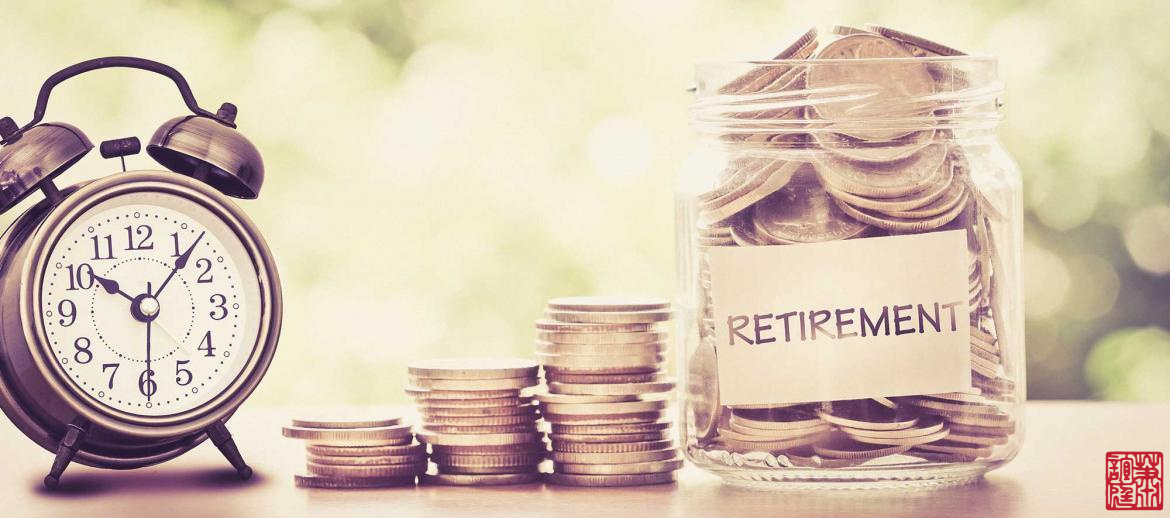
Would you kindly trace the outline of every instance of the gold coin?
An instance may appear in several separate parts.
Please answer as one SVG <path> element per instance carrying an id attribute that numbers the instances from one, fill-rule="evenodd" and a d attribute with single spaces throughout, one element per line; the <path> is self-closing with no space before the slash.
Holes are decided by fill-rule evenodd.
<path id="1" fill-rule="evenodd" d="M 760 430 L 781 431 L 795 431 L 819 428 L 828 424 L 822 420 L 812 411 L 806 410 L 807 407 L 800 407 L 796 409 L 736 409 L 731 412 L 730 422 L 742 427 Z"/>
<path id="2" fill-rule="evenodd" d="M 624 464 L 667 460 L 675 458 L 680 453 L 677 448 L 672 447 L 658 450 L 612 453 L 584 453 L 553 451 L 549 452 L 549 458 L 555 462 L 560 462 L 580 464 Z"/>
<path id="3" fill-rule="evenodd" d="M 494 416 L 478 416 L 474 417 L 460 416 L 439 416 L 431 415 L 426 418 L 425 422 L 428 427 L 432 425 L 471 426 L 507 426 L 527 424 L 535 424 L 537 421 L 537 415 L 533 412 L 523 414 Z"/>
<path id="4" fill-rule="evenodd" d="M 718 93 L 723 94 L 747 94 L 761 92 L 770 85 L 783 81 L 783 77 L 789 75 L 794 67 L 770 64 L 767 66 L 753 67 L 750 71 L 740 76 L 719 88 Z M 775 56 L 772 60 L 786 60 L 807 59 L 818 46 L 817 32 L 814 27 L 801 36 L 792 44 Z"/>
<path id="5" fill-rule="evenodd" d="M 669 332 L 620 332 L 598 333 L 571 333 L 547 331 L 537 331 L 536 340 L 555 344 L 578 345 L 601 344 L 634 344 L 657 343 L 663 342 L 669 338 Z"/>
<path id="6" fill-rule="evenodd" d="M 672 472 L 682 469 L 684 462 L 681 457 L 668 460 L 625 464 L 591 464 L 555 463 L 553 467 L 555 473 L 561 473 L 585 475 L 627 475 Z"/>
<path id="7" fill-rule="evenodd" d="M 935 417 L 923 417 L 916 426 L 897 430 L 874 430 L 858 429 L 846 427 L 839 427 L 840 431 L 859 441 L 858 437 L 867 437 L 877 439 L 904 439 L 928 436 L 945 430 L 945 423 L 941 418 Z"/>
<path id="8" fill-rule="evenodd" d="M 420 481 L 425 484 L 460 486 L 476 486 L 509 485 L 533 483 L 540 481 L 540 473 L 530 473 L 496 474 L 473 475 L 444 473 L 430 474 L 425 474 L 420 477 Z"/>
<path id="9" fill-rule="evenodd" d="M 667 347 L 666 342 L 658 342 L 627 344 L 568 344 L 537 341 L 536 346 L 536 353 L 544 355 L 554 355 L 571 356 L 575 355 L 586 356 L 653 356 L 663 354 Z"/>
<path id="10" fill-rule="evenodd" d="M 946 427 L 930 433 L 906 437 L 875 437 L 851 433 L 845 429 L 840 429 L 843 433 L 855 441 L 868 444 L 892 446 L 901 446 L 912 447 L 941 440 L 947 437 L 950 432 Z"/>
<path id="11" fill-rule="evenodd" d="M 960 182 L 951 182 L 941 196 L 927 204 L 912 209 L 888 211 L 881 211 L 883 215 L 904 220 L 927 220 L 945 214 L 953 212 L 956 206 L 966 207 L 966 202 L 970 199 L 966 186 Z M 976 284 L 976 289 L 980 288 Z"/>
<path id="12" fill-rule="evenodd" d="M 815 113 L 820 119 L 848 121 L 908 118 L 927 113 L 931 107 L 906 101 L 921 99 L 934 93 L 935 83 L 925 64 L 909 60 L 894 59 L 880 66 L 850 67 L 822 65 L 810 67 L 806 76 L 807 88 L 814 90 L 839 91 L 852 85 L 866 85 L 866 95 L 853 95 L 851 100 L 840 102 L 824 102 L 816 104 Z M 854 34 L 840 38 L 819 49 L 815 55 L 816 60 L 842 59 L 909 58 L 914 56 L 897 42 L 874 34 Z M 895 139 L 910 132 L 902 129 L 867 129 L 849 131 L 850 136 L 867 140 L 888 140 Z"/>
<path id="13" fill-rule="evenodd" d="M 671 303 L 669 299 L 657 297 L 621 296 L 576 296 L 572 297 L 561 297 L 550 299 L 547 305 L 549 309 L 561 311 L 614 312 L 646 311 L 665 310 L 671 308 Z"/>
<path id="14" fill-rule="evenodd" d="M 295 485 L 301 488 L 324 489 L 364 489 L 409 486 L 415 485 L 416 478 L 414 475 L 398 477 L 363 478 L 331 477 L 309 474 L 295 474 L 294 479 Z"/>
<path id="15" fill-rule="evenodd" d="M 534 441 L 525 443 L 511 444 L 464 446 L 451 446 L 435 444 L 431 446 L 432 455 L 448 456 L 504 457 L 509 455 L 532 454 L 538 454 L 543 455 L 548 451 L 543 441 Z"/>
<path id="16" fill-rule="evenodd" d="M 671 429 L 673 422 L 669 419 L 661 419 L 652 421 L 625 423 L 605 423 L 596 425 L 576 423 L 550 423 L 551 434 L 587 435 L 604 436 L 622 434 L 637 434 L 667 431 Z"/>
<path id="17" fill-rule="evenodd" d="M 764 429 L 745 426 L 735 420 L 734 415 L 728 422 L 726 428 L 731 431 L 746 436 L 759 437 L 761 441 L 765 439 L 772 440 L 784 440 L 807 436 L 811 434 L 828 432 L 831 427 L 827 422 L 817 420 L 818 424 L 812 427 L 789 429 Z"/>
<path id="18" fill-rule="evenodd" d="M 956 434 L 991 435 L 1012 435 L 1015 431 L 1015 424 L 1012 420 L 998 424 L 978 426 L 966 425 L 958 423 L 949 423 L 948 427 Z"/>
<path id="19" fill-rule="evenodd" d="M 400 424 L 389 426 L 365 428 L 333 429 L 309 428 L 297 426 L 289 426 L 283 427 L 282 432 L 285 437 L 310 441 L 320 443 L 381 440 L 391 440 L 411 437 L 411 426 Z"/>
<path id="20" fill-rule="evenodd" d="M 550 379 L 560 379 L 563 374 L 613 375 L 622 374 L 650 374 L 656 377 L 660 374 L 661 363 L 665 358 L 660 355 L 653 358 L 653 362 L 626 366 L 613 366 L 607 367 L 592 365 L 577 365 L 569 366 L 544 364 L 545 375 Z"/>
<path id="21" fill-rule="evenodd" d="M 976 461 L 977 457 L 966 455 L 958 455 L 928 451 L 924 451 L 917 448 L 912 448 L 905 454 L 933 462 L 942 463 L 966 463 Z"/>
<path id="22" fill-rule="evenodd" d="M 960 413 L 987 414 L 999 414 L 1001 411 L 999 407 L 994 405 L 984 403 L 951 401 L 934 399 L 927 397 L 919 397 L 910 396 L 899 399 L 909 405 L 930 410 Z"/>
<path id="23" fill-rule="evenodd" d="M 960 51 L 916 36 L 892 29 L 872 24 L 867 24 L 866 28 L 871 31 L 909 46 L 915 49 L 922 51 L 922 53 L 914 52 L 915 56 L 961 56 L 966 54 Z"/>
<path id="24" fill-rule="evenodd" d="M 668 404 L 667 399 L 657 399 L 653 400 L 644 400 L 609 403 L 542 403 L 541 408 L 542 415 L 546 417 L 553 415 L 559 416 L 582 415 L 603 415 L 640 413 L 660 411 L 666 408 Z"/>
<path id="25" fill-rule="evenodd" d="M 310 474 L 331 477 L 365 478 L 388 477 L 404 477 L 422 474 L 428 469 L 426 461 L 409 464 L 386 465 L 376 466 L 357 466 L 318 464 L 310 462 L 306 465 Z"/>
<path id="26" fill-rule="evenodd" d="M 535 324 L 536 329 L 542 331 L 564 333 L 600 334 L 615 333 L 631 333 L 664 332 L 668 331 L 667 325 L 660 323 L 648 323 L 644 322 L 634 323 L 585 323 L 563 322 L 545 318 L 537 320 Z"/>
<path id="27" fill-rule="evenodd" d="M 424 400 L 419 402 L 420 408 L 449 409 L 490 408 L 497 408 L 516 407 L 530 404 L 534 399 L 530 396 L 524 396 L 522 397 L 512 397 L 481 399 L 468 399 L 464 400 L 456 399 L 440 399 Z"/>
<path id="28" fill-rule="evenodd" d="M 610 403 L 638 401 L 638 396 L 634 395 L 582 395 L 551 393 L 544 393 L 542 394 L 537 394 L 536 398 L 542 405 L 547 404 L 573 404 L 596 403 Z"/>
<path id="29" fill-rule="evenodd" d="M 893 430 L 907 428 L 917 425 L 918 417 L 909 411 L 893 410 L 869 400 L 856 400 L 833 402 L 827 405 L 827 409 L 818 411 L 818 415 L 824 420 L 836 425 L 859 429 L 874 430 Z"/>
<path id="30" fill-rule="evenodd" d="M 814 172 L 809 169 L 807 174 L 798 174 L 785 186 L 761 200 L 753 207 L 752 220 L 757 236 L 778 244 L 820 242 L 855 238 L 868 230 L 868 226 L 849 217 L 831 203 L 832 198 L 818 180 Z"/>
<path id="31" fill-rule="evenodd" d="M 308 455 L 314 455 L 332 457 L 369 457 L 410 455 L 419 454 L 426 455 L 426 445 L 416 443 L 403 445 L 359 447 L 331 446 L 308 444 L 306 448 Z"/>
<path id="32" fill-rule="evenodd" d="M 311 454 L 307 454 L 307 460 L 314 464 L 360 466 L 383 465 L 395 465 L 424 463 L 428 460 L 425 451 L 417 453 L 404 455 L 368 456 L 327 456 Z"/>
<path id="33" fill-rule="evenodd" d="M 929 394 L 923 396 L 925 397 L 951 401 L 973 403 L 984 403 L 988 401 L 976 388 L 974 393 L 966 392 L 956 392 Z"/>
<path id="34" fill-rule="evenodd" d="M 930 230 L 939 229 L 959 216 L 966 207 L 965 201 L 968 195 L 964 191 L 962 200 L 942 214 L 924 219 L 911 219 L 876 213 L 862 209 L 855 208 L 836 199 L 836 205 L 851 217 L 870 225 L 892 231 L 918 233 Z"/>
<path id="35" fill-rule="evenodd" d="M 455 391 L 482 391 L 515 390 L 536 386 L 540 382 L 534 377 L 487 379 L 435 379 L 411 377 L 412 386 L 424 389 Z"/>
<path id="36" fill-rule="evenodd" d="M 487 455 L 465 455 L 437 453 L 432 455 L 431 460 L 438 464 L 446 466 L 477 466 L 500 467 L 529 466 L 541 463 L 546 456 L 544 451 L 529 451 L 531 452 L 506 453 Z"/>
<path id="37" fill-rule="evenodd" d="M 989 446 L 985 446 L 956 442 L 948 440 L 943 440 L 929 444 L 924 444 L 917 446 L 917 449 L 924 451 L 974 457 L 976 458 L 989 456 L 993 449 Z"/>
<path id="38" fill-rule="evenodd" d="M 671 392 L 675 387 L 675 381 L 671 378 L 665 378 L 660 380 L 644 383 L 588 384 L 575 384 L 555 382 L 548 382 L 549 391 L 557 394 L 591 396 L 631 396 Z"/>
<path id="39" fill-rule="evenodd" d="M 971 356 L 970 361 L 973 372 L 984 376 L 988 378 L 995 378 L 999 376 L 999 366 L 993 363 L 989 362 L 978 356 Z"/>
<path id="40" fill-rule="evenodd" d="M 587 475 L 560 473 L 553 473 L 545 474 L 544 478 L 547 483 L 558 485 L 590 487 L 622 487 L 652 485 L 673 483 L 677 480 L 675 471 L 666 472 L 630 475 Z"/>
<path id="41" fill-rule="evenodd" d="M 406 394 L 412 397 L 417 401 L 437 401 L 483 399 L 489 399 L 512 398 L 523 397 L 522 389 L 491 390 L 469 391 L 435 390 L 412 386 L 407 386 L 405 389 Z"/>
<path id="42" fill-rule="evenodd" d="M 291 424 L 295 427 L 321 429 L 345 429 L 374 428 L 392 426 L 398 425 L 402 423 L 402 417 L 375 418 L 361 417 L 313 417 L 311 418 L 294 418 Z"/>
<path id="43" fill-rule="evenodd" d="M 861 196 L 827 185 L 826 188 L 832 196 L 854 207 L 885 213 L 916 209 L 931 204 L 951 189 L 953 176 L 949 167 L 944 167 L 941 171 L 943 176 L 929 185 L 923 190 L 902 196 L 887 198 L 872 198 Z"/>
<path id="44" fill-rule="evenodd" d="M 515 406 L 456 408 L 427 406 L 422 404 L 418 407 L 420 415 L 425 419 L 437 417 L 486 417 L 520 415 L 535 415 L 538 407 L 534 404 L 529 403 Z"/>
<path id="45" fill-rule="evenodd" d="M 532 432 L 537 432 L 538 430 L 535 422 L 526 424 L 504 425 L 474 425 L 470 426 L 434 424 L 429 422 L 424 424 L 428 431 L 441 434 L 506 434 Z"/>
<path id="46" fill-rule="evenodd" d="M 716 199 L 710 204 L 701 206 L 699 217 L 700 221 L 707 224 L 711 224 L 726 220 L 753 206 L 760 201 L 784 187 L 807 164 L 799 162 L 774 161 L 765 169 L 758 173 L 756 178 L 749 182 L 745 187 L 744 192 L 734 192 L 723 198 Z"/>
<path id="47" fill-rule="evenodd" d="M 909 450 L 909 446 L 877 446 L 854 441 L 841 434 L 832 434 L 826 441 L 813 445 L 814 452 L 825 457 L 850 459 L 855 460 L 870 460 L 891 455 L 903 453 Z"/>
<path id="48" fill-rule="evenodd" d="M 872 32 L 864 29 L 856 28 L 848 26 L 840 25 L 834 25 L 832 29 L 832 33 L 839 36 L 846 36 L 856 34 L 873 34 Z"/>
<path id="49" fill-rule="evenodd" d="M 688 363 L 687 394 L 687 409 L 695 428 L 696 438 L 701 441 L 709 439 L 716 434 L 721 408 L 718 380 L 717 359 L 714 344 L 703 340 L 691 354 Z"/>
<path id="50" fill-rule="evenodd" d="M 790 442 L 794 444 L 805 444 L 809 442 L 809 439 L 820 437 L 825 435 L 829 432 L 829 428 L 817 428 L 805 430 L 798 434 L 794 433 L 786 433 L 783 435 L 764 435 L 743 433 L 729 428 L 719 428 L 719 434 L 720 438 L 726 441 L 736 441 L 744 443 L 767 443 Z"/>
<path id="51" fill-rule="evenodd" d="M 869 198 L 892 198 L 905 197 L 930 189 L 934 184 L 951 177 L 952 171 L 946 164 L 947 153 L 945 145 L 936 142 L 924 147 L 906 160 L 892 164 L 857 163 L 842 159 L 828 153 L 817 157 L 818 163 L 815 169 L 821 180 L 832 190 L 838 190 Z"/>
<path id="52" fill-rule="evenodd" d="M 546 368 L 545 373 L 547 381 L 551 383 L 596 384 L 639 383 L 653 382 L 662 378 L 656 368 L 650 372 L 634 373 L 599 374 L 595 373 L 576 373 Z"/>
<path id="53" fill-rule="evenodd" d="M 554 442 L 567 443 L 625 443 L 651 441 L 660 441 L 669 439 L 673 436 L 669 429 L 665 429 L 658 431 L 635 433 L 595 434 L 573 434 L 555 433 L 549 436 Z"/>
<path id="54" fill-rule="evenodd" d="M 546 310 L 544 316 L 550 320 L 569 323 L 621 324 L 626 323 L 648 323 L 669 321 L 673 316 L 673 312 L 669 310 L 637 311 L 631 312 L 605 312 Z"/>
<path id="55" fill-rule="evenodd" d="M 727 429 L 719 429 L 720 439 L 728 451 L 739 453 L 744 453 L 761 451 L 774 452 L 784 451 L 809 445 L 819 441 L 827 435 L 826 433 L 816 433 L 804 436 L 780 440 L 754 440 L 746 441 L 731 437 L 725 437 Z"/>
<path id="56" fill-rule="evenodd" d="M 537 432 L 503 433 L 499 434 L 451 434 L 437 433 L 424 428 L 417 435 L 420 442 L 433 445 L 456 446 L 483 446 L 526 443 L 536 442 L 542 440 L 544 434 Z"/>
<path id="57" fill-rule="evenodd" d="M 961 414 L 946 412 L 934 411 L 934 413 L 941 415 L 947 419 L 949 423 L 976 426 L 988 426 L 993 427 L 1004 426 L 1011 422 L 1012 418 L 1010 414 Z"/>
<path id="58" fill-rule="evenodd" d="M 616 453 L 637 452 L 665 449 L 675 447 L 672 439 L 653 441 L 621 443 L 597 443 L 563 442 L 552 437 L 552 451 L 559 452 L 588 453 Z"/>
<path id="59" fill-rule="evenodd" d="M 541 413 L 545 421 L 551 424 L 602 425 L 613 425 L 639 423 L 650 423 L 659 421 L 664 418 L 664 410 L 657 411 L 615 414 L 585 414 L 581 415 L 571 414 Z"/>
<path id="60" fill-rule="evenodd" d="M 447 474 L 461 474 L 465 475 L 488 474 L 538 473 L 539 473 L 539 464 L 523 466 L 452 466 L 441 464 L 437 464 L 437 469 L 438 473 Z"/>
<path id="61" fill-rule="evenodd" d="M 452 358 L 434 359 L 411 362 L 408 366 L 409 375 L 419 378 L 461 380 L 477 380 L 511 378 L 533 378 L 537 376 L 538 367 L 535 362 L 526 359 L 485 357 L 483 358 Z"/>

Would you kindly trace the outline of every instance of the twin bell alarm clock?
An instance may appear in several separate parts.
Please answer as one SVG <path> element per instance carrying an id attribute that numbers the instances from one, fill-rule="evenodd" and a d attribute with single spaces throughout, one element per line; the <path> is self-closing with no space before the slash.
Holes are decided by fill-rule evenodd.
<path id="1" fill-rule="evenodd" d="M 253 474 L 224 424 L 261 381 L 275 353 L 281 326 L 282 297 L 272 255 L 256 227 L 230 198 L 255 199 L 265 178 L 262 159 L 255 146 L 236 129 L 236 106 L 225 103 L 215 114 L 199 107 L 184 76 L 169 66 L 139 58 L 113 57 L 81 62 L 52 75 L 40 89 L 32 120 L 21 127 L 5 116 L 0 123 L 0 212 L 8 212 L 29 195 L 44 196 L 16 219 L 0 239 L 0 408 L 27 437 L 56 455 L 44 484 L 52 490 L 71 461 L 100 468 L 131 469 L 167 461 L 210 439 L 245 480 Z M 96 180 L 60 188 L 55 181 L 94 147 L 84 132 L 69 123 L 42 123 L 51 91 L 61 82 L 83 73 L 113 67 L 151 71 L 173 79 L 190 113 L 165 121 L 152 136 L 145 150 L 160 169 L 125 171 L 125 158 L 142 150 L 136 137 L 108 140 L 99 145 L 101 157 L 120 159 L 122 170 Z"/>

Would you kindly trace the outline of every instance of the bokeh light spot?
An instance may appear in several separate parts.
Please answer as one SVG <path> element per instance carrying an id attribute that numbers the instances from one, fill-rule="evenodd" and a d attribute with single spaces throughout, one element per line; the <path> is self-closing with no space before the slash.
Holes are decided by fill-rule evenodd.
<path id="1" fill-rule="evenodd" d="M 1147 272 L 1158 275 L 1170 274 L 1170 255 L 1167 251 L 1166 245 L 1170 240 L 1170 207 L 1163 205 L 1153 205 L 1140 210 L 1126 223 L 1124 230 L 1124 237 L 1126 248 L 1134 262 L 1138 267 Z"/>

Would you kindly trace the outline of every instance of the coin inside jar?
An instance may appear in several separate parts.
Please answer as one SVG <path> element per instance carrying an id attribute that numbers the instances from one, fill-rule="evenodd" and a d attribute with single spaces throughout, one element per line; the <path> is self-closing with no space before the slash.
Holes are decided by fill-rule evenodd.
<path id="1" fill-rule="evenodd" d="M 763 199 L 754 207 L 753 220 L 757 233 L 774 243 L 798 243 L 819 242 L 857 237 L 867 229 L 866 225 L 847 216 L 836 206 L 810 170 L 808 174 L 796 176 L 783 188 Z"/>
<path id="2" fill-rule="evenodd" d="M 815 91 L 828 91 L 844 85 L 865 85 L 872 88 L 872 94 L 863 97 L 849 96 L 833 97 L 831 93 L 819 99 L 812 105 L 818 117 L 830 120 L 902 119 L 914 117 L 928 111 L 919 104 L 905 102 L 908 100 L 927 96 L 934 92 L 935 81 L 923 64 L 908 59 L 886 62 L 868 61 L 862 65 L 844 62 L 837 66 L 820 63 L 808 71 L 806 81 L 809 89 Z M 895 41 L 873 34 L 853 34 L 838 39 L 817 50 L 814 60 L 842 60 L 886 58 L 912 58 L 912 54 Z M 869 140 L 892 140 L 914 131 L 899 128 L 881 129 L 879 124 L 874 124 L 874 129 L 853 129 L 841 132 L 857 138 Z"/>

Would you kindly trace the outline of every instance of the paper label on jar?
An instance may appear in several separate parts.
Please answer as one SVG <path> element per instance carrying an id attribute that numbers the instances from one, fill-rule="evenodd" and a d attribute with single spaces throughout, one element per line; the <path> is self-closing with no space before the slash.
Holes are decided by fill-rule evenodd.
<path id="1" fill-rule="evenodd" d="M 721 400 L 724 405 L 795 403 L 962 391 L 971 387 L 968 294 L 969 255 L 965 230 L 792 245 L 708 248 Z"/>

